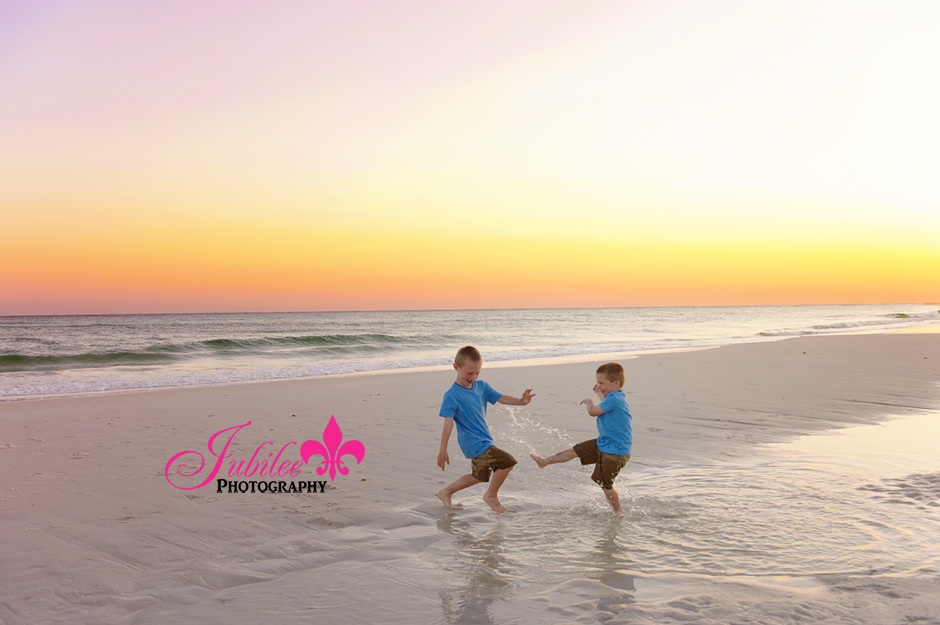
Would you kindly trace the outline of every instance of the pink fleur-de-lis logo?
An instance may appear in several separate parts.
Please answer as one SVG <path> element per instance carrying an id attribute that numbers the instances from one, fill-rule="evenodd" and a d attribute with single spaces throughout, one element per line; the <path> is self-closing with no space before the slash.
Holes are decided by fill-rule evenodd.
<path id="1" fill-rule="evenodd" d="M 305 463 L 309 463 L 309 459 L 314 455 L 321 455 L 325 459 L 316 470 L 318 475 L 323 475 L 329 470 L 330 480 L 334 481 L 337 471 L 344 476 L 350 472 L 341 458 L 346 455 L 354 456 L 358 465 L 363 460 L 365 453 L 364 445 L 359 440 L 349 440 L 342 443 L 342 433 L 333 415 L 332 416 L 323 433 L 323 441 L 326 446 L 315 440 L 307 440 L 301 445 L 300 454 Z"/>

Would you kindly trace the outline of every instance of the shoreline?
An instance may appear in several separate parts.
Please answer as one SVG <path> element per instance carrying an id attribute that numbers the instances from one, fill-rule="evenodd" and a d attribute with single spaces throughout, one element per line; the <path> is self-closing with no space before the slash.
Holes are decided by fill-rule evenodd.
<path id="1" fill-rule="evenodd" d="M 449 371 L 453 368 L 450 364 L 387 369 L 381 369 L 322 375 L 246 380 L 227 382 L 172 386 L 119 389 L 76 393 L 0 397 L 0 404 L 6 401 L 41 401 L 152 392 L 158 392 L 182 389 L 221 388 L 233 386 L 295 381 L 326 380 L 353 377 L 364 377 Z M 648 354 L 652 355 L 716 349 L 722 345 L 713 346 L 589 354 L 487 362 L 487 369 L 595 362 L 599 359 L 632 359 Z"/>
<path id="2" fill-rule="evenodd" d="M 485 362 L 486 369 L 510 368 L 632 359 L 649 355 L 691 352 L 717 349 L 733 345 L 747 345 L 836 336 L 865 336 L 883 334 L 940 334 L 940 325 L 927 325 L 903 328 L 872 331 L 862 329 L 854 332 L 784 337 L 778 338 L 766 337 L 762 340 L 744 341 L 703 346 L 614 352 L 604 352 L 512 360 L 490 361 Z M 324 380 L 352 377 L 364 377 L 446 371 L 452 369 L 450 364 L 369 370 L 323 375 L 257 379 L 213 383 L 155 387 L 130 388 L 85 392 L 31 395 L 0 396 L 0 405 L 9 402 L 25 402 L 156 392 L 184 389 L 222 388 L 235 386 L 293 381 Z"/>

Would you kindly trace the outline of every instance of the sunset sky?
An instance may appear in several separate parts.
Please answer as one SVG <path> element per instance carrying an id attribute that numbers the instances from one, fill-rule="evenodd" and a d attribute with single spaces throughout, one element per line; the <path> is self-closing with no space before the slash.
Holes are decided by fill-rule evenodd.
<path id="1" fill-rule="evenodd" d="M 325 1 L 0 1 L 0 315 L 86 313 L 925 302 L 940 302 L 940 2 L 703 1 L 538 2 L 526 0 L 350 2 Z"/>

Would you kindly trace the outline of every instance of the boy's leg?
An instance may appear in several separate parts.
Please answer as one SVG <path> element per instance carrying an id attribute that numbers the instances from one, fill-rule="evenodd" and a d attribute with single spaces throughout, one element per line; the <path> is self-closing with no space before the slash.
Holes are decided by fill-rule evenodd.
<path id="1" fill-rule="evenodd" d="M 608 501 L 612 507 L 615 513 L 619 514 L 623 514 L 623 511 L 621 507 L 620 500 L 618 492 L 614 489 L 607 489 L 602 487 L 603 490 Z"/>
<path id="2" fill-rule="evenodd" d="M 471 474 L 466 474 L 458 479 L 450 485 L 441 490 L 436 493 L 437 496 L 448 509 L 462 509 L 462 506 L 454 505 L 451 498 L 457 492 L 481 482 Z"/>
<path id="3" fill-rule="evenodd" d="M 543 468 L 551 464 L 566 462 L 578 457 L 577 454 L 573 448 L 569 448 L 569 449 L 559 452 L 548 457 L 544 458 L 533 453 L 530 453 L 530 457 L 535 461 L 540 468 Z"/>
<path id="4" fill-rule="evenodd" d="M 500 513 L 506 512 L 506 508 L 498 501 L 498 490 L 506 479 L 513 467 L 503 469 L 499 469 L 494 471 L 489 483 L 489 487 L 483 497 L 484 500 L 495 512 Z"/>
<path id="5" fill-rule="evenodd" d="M 596 482 L 600 484 L 605 494 L 605 497 L 612 507 L 615 513 L 623 515 L 623 513 L 618 492 L 614 488 L 614 481 L 622 469 L 630 459 L 630 455 L 617 455 L 601 453 L 595 469 L 595 474 L 591 476 Z"/>

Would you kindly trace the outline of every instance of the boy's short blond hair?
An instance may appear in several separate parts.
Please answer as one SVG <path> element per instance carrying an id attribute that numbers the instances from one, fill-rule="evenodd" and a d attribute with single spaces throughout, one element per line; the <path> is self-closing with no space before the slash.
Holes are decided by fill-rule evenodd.
<path id="1" fill-rule="evenodd" d="M 619 381 L 622 389 L 625 384 L 625 372 L 623 368 L 619 363 L 614 362 L 610 362 L 599 366 L 595 373 L 599 374 L 603 374 L 609 382 L 615 382 Z"/>
<path id="2" fill-rule="evenodd" d="M 483 361 L 481 353 L 474 346 L 466 346 L 457 351 L 455 362 L 458 368 L 462 368 L 467 362 L 482 363 Z"/>

